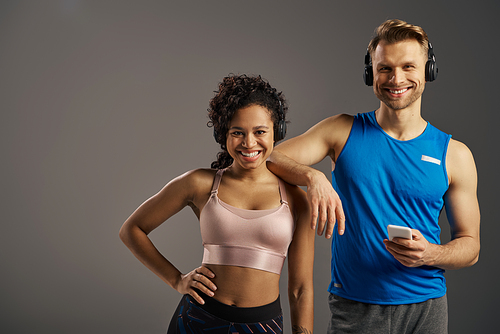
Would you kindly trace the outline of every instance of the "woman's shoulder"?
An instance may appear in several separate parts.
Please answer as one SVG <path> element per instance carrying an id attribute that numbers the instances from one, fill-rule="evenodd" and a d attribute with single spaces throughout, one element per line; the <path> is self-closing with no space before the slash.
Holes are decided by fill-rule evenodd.
<path id="1" fill-rule="evenodd" d="M 201 168 L 197 168 L 199 169 L 194 169 L 186 172 L 174 179 L 181 182 L 186 186 L 193 187 L 192 189 L 201 189 L 212 186 L 214 178 L 217 172 L 217 169 Z"/>
<path id="2" fill-rule="evenodd" d="M 308 206 L 307 195 L 305 191 L 299 186 L 290 184 L 280 179 L 280 182 L 283 182 L 287 195 L 288 201 L 295 214 L 308 214 Z"/>
<path id="3" fill-rule="evenodd" d="M 160 193 L 164 193 L 169 196 L 178 196 L 185 199 L 187 201 L 187 205 L 194 206 L 199 209 L 201 209 L 208 199 L 217 170 L 204 168 L 200 168 L 198 169 L 190 170 L 180 175 L 169 182 Z"/>

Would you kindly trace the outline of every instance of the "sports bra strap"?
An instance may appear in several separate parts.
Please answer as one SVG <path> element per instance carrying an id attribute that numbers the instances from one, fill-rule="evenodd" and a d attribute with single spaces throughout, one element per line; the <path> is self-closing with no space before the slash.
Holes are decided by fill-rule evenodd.
<path id="1" fill-rule="evenodd" d="M 286 189 L 284 183 L 285 182 L 280 179 L 278 179 L 280 192 L 281 202 L 283 204 L 284 204 L 288 205 L 287 198 Z"/>
<path id="2" fill-rule="evenodd" d="M 227 169 L 219 169 L 216 174 L 214 178 L 213 187 L 212 185 L 211 195 L 214 195 L 218 193 L 218 189 L 221 181 L 222 175 L 225 171 Z M 288 205 L 287 198 L 286 189 L 284 183 L 281 179 L 278 178 L 279 187 L 280 195 L 280 203 Z"/>
<path id="3" fill-rule="evenodd" d="M 225 169 L 219 169 L 216 174 L 214 178 L 214 180 L 211 192 L 212 195 L 217 194 L 218 190 L 221 180 L 222 174 L 224 173 Z"/>

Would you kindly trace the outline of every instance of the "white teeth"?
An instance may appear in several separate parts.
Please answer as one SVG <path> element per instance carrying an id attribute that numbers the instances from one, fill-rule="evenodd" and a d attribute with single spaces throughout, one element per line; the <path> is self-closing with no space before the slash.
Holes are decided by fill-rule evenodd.
<path id="1" fill-rule="evenodd" d="M 403 93 L 409 89 L 407 88 L 399 90 L 388 90 L 392 93 L 395 94 L 399 94 Z"/>
<path id="2" fill-rule="evenodd" d="M 242 155 L 246 157 L 254 157 L 258 155 L 259 153 L 259 151 L 254 151 L 256 152 L 249 153 L 241 152 Z"/>

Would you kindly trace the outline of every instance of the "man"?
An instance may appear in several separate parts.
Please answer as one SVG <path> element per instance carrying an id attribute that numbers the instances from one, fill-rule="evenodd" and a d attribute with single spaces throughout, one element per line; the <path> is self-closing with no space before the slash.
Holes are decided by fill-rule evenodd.
<path id="1" fill-rule="evenodd" d="M 339 115 L 323 120 L 303 134 L 279 145 L 271 156 L 269 167 L 278 175 L 290 183 L 307 186 L 308 196 L 313 213 L 312 228 L 318 220 L 318 235 L 322 234 L 326 225 L 326 238 L 332 237 L 335 220 L 338 224 L 338 233 L 332 239 L 332 277 L 329 302 L 332 315 L 328 333 L 447 333 L 447 313 L 446 286 L 443 274 L 445 269 L 457 269 L 473 265 L 478 259 L 480 246 L 479 237 L 480 214 L 477 198 L 477 176 L 473 156 L 465 145 L 430 125 L 421 117 L 421 98 L 426 82 L 434 80 L 437 75 L 433 51 L 426 34 L 421 28 L 399 20 L 388 20 L 377 28 L 375 37 L 370 42 L 365 62 L 365 83 L 371 85 L 381 104 L 377 110 L 355 116 Z M 451 242 L 440 245 L 438 218 L 444 205 L 452 234 Z M 327 156 L 331 158 L 335 165 L 332 177 L 333 189 L 324 174 L 307 166 L 318 162 Z M 411 227 L 412 239 L 397 238 L 387 241 L 387 228 L 388 224 Z"/>

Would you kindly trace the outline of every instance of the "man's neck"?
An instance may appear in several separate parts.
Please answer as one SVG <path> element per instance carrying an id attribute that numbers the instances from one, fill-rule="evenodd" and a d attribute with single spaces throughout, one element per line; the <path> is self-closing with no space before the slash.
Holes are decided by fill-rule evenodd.
<path id="1" fill-rule="evenodd" d="M 388 135 L 398 140 L 405 141 L 413 139 L 422 134 L 428 124 L 421 116 L 421 108 L 420 99 L 405 109 L 396 110 L 388 107 L 382 102 L 380 108 L 375 113 L 377 122 Z"/>

